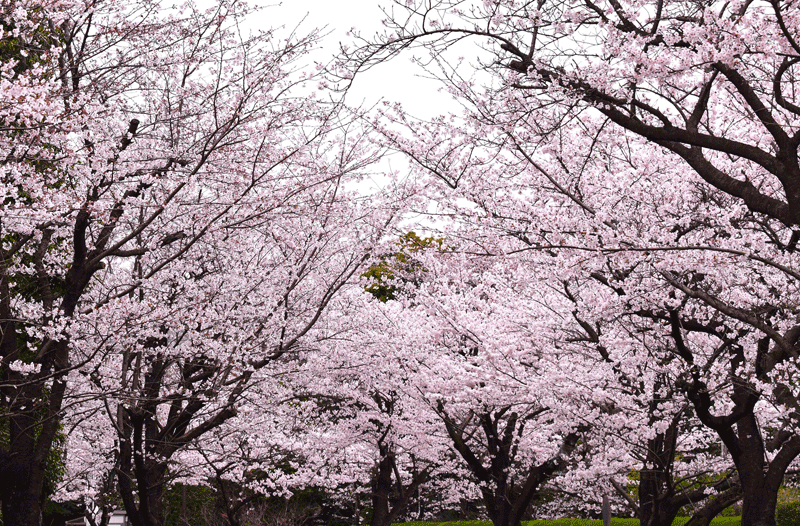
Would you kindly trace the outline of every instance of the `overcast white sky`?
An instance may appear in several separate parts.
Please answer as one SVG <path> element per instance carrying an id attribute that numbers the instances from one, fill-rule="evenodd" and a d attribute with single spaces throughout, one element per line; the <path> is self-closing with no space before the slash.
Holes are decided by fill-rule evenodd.
<path id="1" fill-rule="evenodd" d="M 392 0 L 282 0 L 279 4 L 273 0 L 250 0 L 255 5 L 271 6 L 263 10 L 264 22 L 268 26 L 284 25 L 289 28 L 295 27 L 302 19 L 301 31 L 326 26 L 329 33 L 316 60 L 327 62 L 338 50 L 340 41 L 351 42 L 346 33 L 355 26 L 365 38 L 382 30 L 381 20 L 385 17 L 380 9 L 381 5 L 390 5 Z M 369 106 L 381 99 L 400 101 L 411 114 L 421 118 L 428 118 L 449 111 L 457 111 L 457 106 L 448 95 L 437 92 L 440 86 L 438 82 L 420 77 L 425 73 L 410 63 L 410 55 L 395 58 L 390 64 L 380 66 L 357 78 L 352 91 L 348 96 L 349 104 L 356 104 L 363 101 Z"/>

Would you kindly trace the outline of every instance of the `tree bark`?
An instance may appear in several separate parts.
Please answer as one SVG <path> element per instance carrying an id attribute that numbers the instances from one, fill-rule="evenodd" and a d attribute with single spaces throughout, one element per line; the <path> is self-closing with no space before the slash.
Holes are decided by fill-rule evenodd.
<path id="1" fill-rule="evenodd" d="M 376 476 L 373 482 L 372 505 L 372 518 L 369 526 L 388 526 L 393 523 L 407 510 L 413 495 L 418 493 L 420 486 L 429 480 L 431 472 L 429 466 L 420 471 L 414 471 L 410 482 L 406 486 L 399 478 L 396 462 L 396 458 L 389 444 L 381 442 L 379 448 L 381 459 L 378 465 Z"/>
<path id="2" fill-rule="evenodd" d="M 370 522 L 370 526 L 389 526 L 390 522 L 390 505 L 389 501 L 392 488 L 392 464 L 391 453 L 388 446 L 384 444 L 380 444 L 379 448 L 380 460 L 377 467 L 377 472 L 372 484 L 372 517 Z"/>
<path id="3" fill-rule="evenodd" d="M 554 475 L 566 469 L 565 459 L 571 455 L 577 446 L 580 431 L 573 431 L 564 437 L 558 453 L 550 459 L 540 464 L 533 464 L 517 481 L 512 478 L 512 465 L 515 459 L 514 437 L 522 433 L 527 420 L 545 411 L 541 409 L 524 418 L 515 413 L 509 413 L 501 431 L 500 424 L 509 407 L 479 415 L 480 426 L 486 439 L 485 443 L 476 445 L 485 449 L 489 462 L 489 466 L 484 466 L 471 443 L 467 443 L 464 433 L 466 423 L 459 425 L 444 412 L 444 405 L 440 404 L 438 409 L 456 449 L 465 461 L 472 474 L 481 485 L 481 493 L 489 516 L 494 526 L 520 526 L 521 521 L 538 491 L 539 487 Z"/>
<path id="4" fill-rule="evenodd" d="M 36 485 L 31 483 L 30 476 L 24 472 L 24 468 L 15 475 L 12 475 L 3 486 L 2 501 L 3 522 L 8 525 L 31 526 L 40 526 L 42 518 L 41 511 L 41 493 L 37 491 Z"/>
<path id="5" fill-rule="evenodd" d="M 720 513 L 725 509 L 734 504 L 742 498 L 742 489 L 739 483 L 725 492 L 717 496 L 709 502 L 692 516 L 685 526 L 710 526 L 711 521 Z"/>
<path id="6" fill-rule="evenodd" d="M 736 405 L 730 414 L 722 417 L 711 415 L 709 410 L 712 405 L 702 382 L 696 381 L 688 393 L 694 404 L 701 421 L 716 431 L 730 452 L 740 478 L 742 489 L 742 526 L 775 526 L 775 518 L 778 492 L 788 466 L 800 453 L 800 437 L 793 435 L 779 446 L 770 463 L 766 460 L 767 452 L 756 417 L 753 411 L 755 395 L 745 389 L 743 385 L 735 387 L 734 400 Z"/>
<path id="7" fill-rule="evenodd" d="M 671 526 L 680 509 L 680 506 L 675 506 L 671 495 L 664 492 L 659 480 L 661 473 L 642 471 L 640 476 L 639 497 L 640 522 L 641 526 Z"/>

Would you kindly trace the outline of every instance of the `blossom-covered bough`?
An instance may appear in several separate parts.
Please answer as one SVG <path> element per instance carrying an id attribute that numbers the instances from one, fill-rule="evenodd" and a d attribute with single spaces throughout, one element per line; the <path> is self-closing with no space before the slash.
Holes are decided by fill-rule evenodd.
<path id="1" fill-rule="evenodd" d="M 431 197 L 465 225 L 458 234 L 474 242 L 472 251 L 526 260 L 525 273 L 550 272 L 553 290 L 561 289 L 572 304 L 573 340 L 614 367 L 619 380 L 645 377 L 671 405 L 686 397 L 701 423 L 719 436 L 737 469 L 743 496 L 743 525 L 773 525 L 777 492 L 787 469 L 800 453 L 796 380 L 798 361 L 798 269 L 795 253 L 800 235 L 800 194 L 798 72 L 800 57 L 800 10 L 795 2 L 776 0 L 770 2 L 493 0 L 471 3 L 445 1 L 396 3 L 388 10 L 385 34 L 346 56 L 352 71 L 361 71 L 410 47 L 428 48 L 450 92 L 468 108 L 463 116 L 420 123 L 390 107 L 375 122 L 390 145 L 410 155 L 421 169 L 447 185 L 447 192 L 431 188 Z M 480 75 L 472 76 L 467 62 L 455 58 L 468 38 L 483 44 L 476 60 Z"/>
<path id="2" fill-rule="evenodd" d="M 284 362 L 314 339 L 314 327 L 337 292 L 361 270 L 366 254 L 394 215 L 396 206 L 379 207 L 380 195 L 368 201 L 352 192 L 352 183 L 377 157 L 360 130 L 343 116 L 338 100 L 315 98 L 316 80 L 301 69 L 303 56 L 318 43 L 316 32 L 304 37 L 285 30 L 247 31 L 242 22 L 255 11 L 235 0 L 202 7 L 190 2 L 172 7 L 153 1 L 7 1 L 0 10 L 0 84 L 0 185 L 3 203 L 0 221 L 0 398 L 0 497 L 5 524 L 39 525 L 54 447 L 68 433 L 67 469 L 95 488 L 65 484 L 74 496 L 110 487 L 103 475 L 111 473 L 132 524 L 143 526 L 163 523 L 162 498 L 172 459 L 190 443 L 236 416 L 252 386 L 266 380 L 264 369 Z"/>

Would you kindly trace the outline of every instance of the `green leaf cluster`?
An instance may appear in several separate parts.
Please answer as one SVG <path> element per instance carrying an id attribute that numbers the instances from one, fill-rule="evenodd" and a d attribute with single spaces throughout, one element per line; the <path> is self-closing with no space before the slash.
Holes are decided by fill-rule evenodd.
<path id="1" fill-rule="evenodd" d="M 418 283 L 420 274 L 428 271 L 414 255 L 430 249 L 443 251 L 445 238 L 427 237 L 422 237 L 411 231 L 400 236 L 396 251 L 377 256 L 377 260 L 360 276 L 368 279 L 369 283 L 364 287 L 365 291 L 384 303 L 398 298 L 405 285 Z"/>
<path id="2" fill-rule="evenodd" d="M 12 36 L 17 28 L 11 20 L 5 17 L 0 20 L 0 26 L 6 36 L 0 40 L 0 60 L 4 63 L 15 62 L 13 69 L 15 75 L 20 75 L 28 71 L 37 65 L 45 63 L 47 51 L 63 37 L 62 31 L 56 27 L 50 27 L 44 17 L 45 13 L 43 8 L 29 9 L 27 13 L 28 20 L 33 23 L 34 29 L 26 33 L 24 37 Z"/>

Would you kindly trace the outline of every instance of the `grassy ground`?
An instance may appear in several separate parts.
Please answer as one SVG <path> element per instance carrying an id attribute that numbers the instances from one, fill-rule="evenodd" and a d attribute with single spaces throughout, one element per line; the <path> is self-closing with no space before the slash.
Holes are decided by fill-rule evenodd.
<path id="1" fill-rule="evenodd" d="M 522 526 L 601 526 L 603 522 L 599 520 L 583 519 L 576 519 L 562 518 L 564 519 L 550 520 L 522 521 Z M 483 521 L 443 522 L 440 523 L 434 522 L 412 521 L 412 522 L 401 523 L 394 526 L 492 526 L 491 522 Z M 741 517 L 718 517 L 711 522 L 712 526 L 740 526 L 741 522 Z M 639 526 L 639 519 L 621 518 L 611 518 L 611 526 Z M 673 523 L 673 526 L 683 526 L 689 519 L 689 517 L 677 517 Z"/>

